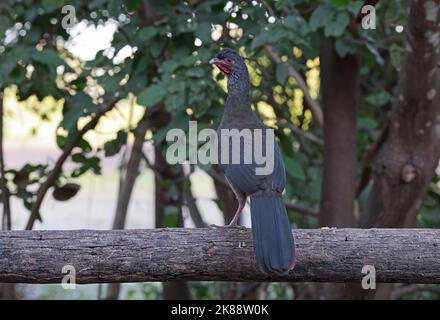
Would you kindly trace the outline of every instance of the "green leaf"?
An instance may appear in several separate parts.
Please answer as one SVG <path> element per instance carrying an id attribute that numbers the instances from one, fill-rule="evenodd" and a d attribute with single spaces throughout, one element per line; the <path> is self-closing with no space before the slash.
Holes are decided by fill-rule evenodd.
<path id="1" fill-rule="evenodd" d="M 78 143 L 78 147 L 82 149 L 84 152 L 88 152 L 92 151 L 92 148 L 89 142 L 83 138 L 81 138 Z"/>
<path id="2" fill-rule="evenodd" d="M 127 132 L 121 130 L 117 133 L 117 137 L 113 140 L 109 141 L 104 144 L 105 156 L 108 157 L 112 156 L 118 153 L 123 145 L 124 145 L 127 139 Z"/>
<path id="3" fill-rule="evenodd" d="M 150 44 L 150 48 L 149 48 L 151 53 L 154 58 L 157 58 L 160 54 L 166 45 L 166 41 L 162 40 L 164 39 L 159 39 L 161 40 L 151 42 Z"/>
<path id="4" fill-rule="evenodd" d="M 198 78 L 206 76 L 205 75 L 204 69 L 200 68 L 192 68 L 188 70 L 185 74 L 186 76 L 190 77 L 194 77 Z"/>
<path id="5" fill-rule="evenodd" d="M 351 48 L 344 39 L 342 39 L 338 38 L 335 42 L 335 49 L 340 57 L 345 57 L 347 53 L 351 52 Z"/>
<path id="6" fill-rule="evenodd" d="M 125 77 L 124 73 L 121 72 L 117 74 L 112 76 L 107 75 L 99 78 L 98 79 L 98 83 L 103 86 L 104 89 L 106 93 L 111 93 L 116 92 L 120 85 L 121 80 Z"/>
<path id="7" fill-rule="evenodd" d="M 251 47 L 253 49 L 263 45 L 267 43 L 274 43 L 286 37 L 291 37 L 289 38 L 296 36 L 291 31 L 287 30 L 284 26 L 280 25 L 274 25 L 266 31 L 264 31 L 259 34 L 253 39 Z"/>
<path id="8" fill-rule="evenodd" d="M 150 106 L 162 101 L 166 94 L 166 88 L 161 85 L 157 84 L 154 84 L 142 91 L 139 95 L 137 101 L 138 104 L 146 106 Z"/>
<path id="9" fill-rule="evenodd" d="M 306 36 L 310 31 L 310 29 L 308 23 L 300 16 L 296 15 L 292 15 L 285 18 L 284 19 L 284 23 L 287 28 L 292 30 L 298 33 L 303 36 Z"/>
<path id="10" fill-rule="evenodd" d="M 357 15 L 360 11 L 364 3 L 364 2 L 360 0 L 355 0 L 357 1 L 350 1 L 352 2 L 348 5 L 348 9 L 353 15 Z"/>
<path id="11" fill-rule="evenodd" d="M 141 41 L 147 41 L 154 37 L 158 33 L 157 29 L 151 26 L 150 26 L 142 28 L 138 33 L 138 36 Z"/>
<path id="12" fill-rule="evenodd" d="M 84 77 L 80 77 L 70 82 L 70 84 L 74 86 L 77 91 L 81 91 L 84 90 L 87 85 L 87 79 Z"/>
<path id="13" fill-rule="evenodd" d="M 368 95 L 365 99 L 368 103 L 372 104 L 372 105 L 380 107 L 390 102 L 392 99 L 393 98 L 391 94 L 384 90 Z"/>
<path id="14" fill-rule="evenodd" d="M 389 50 L 391 62 L 395 69 L 399 71 L 401 66 L 402 59 L 404 52 L 404 48 L 401 46 L 397 44 L 394 43 L 390 46 Z"/>
<path id="15" fill-rule="evenodd" d="M 371 131 L 371 130 L 375 130 L 378 126 L 378 124 L 374 119 L 366 117 L 362 117 L 358 119 L 358 128 L 361 129 L 365 129 Z"/>
<path id="16" fill-rule="evenodd" d="M 341 36 L 344 32 L 349 23 L 349 15 L 345 12 L 339 12 L 335 20 L 330 23 L 326 24 L 324 29 L 324 33 L 326 37 L 331 37 L 329 36 L 337 37 Z"/>
<path id="17" fill-rule="evenodd" d="M 176 227 L 178 222 L 178 214 L 173 212 L 165 212 L 162 223 L 162 228 L 169 228 Z"/>
<path id="18" fill-rule="evenodd" d="M 169 95 L 167 95 L 165 99 L 165 103 L 167 111 L 171 111 L 170 112 L 174 111 L 178 109 L 182 103 L 182 101 L 178 94 L 171 94 Z"/>
<path id="19" fill-rule="evenodd" d="M 75 108 L 79 110 L 84 111 L 84 113 L 88 114 L 94 105 L 92 98 L 87 94 L 83 92 L 78 92 L 70 99 L 68 103 L 69 107 Z"/>
<path id="20" fill-rule="evenodd" d="M 304 172 L 299 162 L 294 158 L 286 157 L 285 155 L 284 159 L 286 171 L 292 178 L 297 179 L 304 181 L 306 177 Z"/>
<path id="21" fill-rule="evenodd" d="M 278 63 L 276 67 L 276 78 L 279 84 L 285 84 L 286 80 L 288 76 L 288 68 L 286 63 Z"/>
<path id="22" fill-rule="evenodd" d="M 72 154 L 71 159 L 72 157 L 72 161 L 78 163 L 82 163 L 86 161 L 87 160 L 86 156 L 82 153 L 74 153 L 76 154 Z"/>
<path id="23" fill-rule="evenodd" d="M 276 136 L 279 138 L 279 144 L 284 155 L 288 157 L 294 157 L 294 152 L 292 147 L 293 141 L 293 135 L 287 135 L 281 134 Z M 278 126 L 282 127 L 283 126 L 279 123 L 278 122 Z"/>
<path id="24" fill-rule="evenodd" d="M 330 0 L 330 3 L 337 8 L 340 9 L 346 8 L 351 2 L 351 0 Z"/>
<path id="25" fill-rule="evenodd" d="M 80 117 L 81 117 L 82 113 L 77 111 L 77 110 L 72 109 L 67 112 L 63 115 L 63 118 L 60 124 L 60 127 L 68 131 L 69 132 L 74 132 L 77 127 L 77 122 Z"/>
<path id="26" fill-rule="evenodd" d="M 66 112 L 64 113 L 63 118 L 60 124 L 60 126 L 70 132 L 75 129 L 76 129 L 76 125 L 77 121 L 81 116 L 89 114 L 92 106 L 94 106 L 93 102 L 90 96 L 89 96 L 83 92 L 79 92 L 70 99 L 66 101 L 65 108 Z"/>
<path id="27" fill-rule="evenodd" d="M 76 178 L 80 176 L 90 170 L 92 170 L 94 174 L 101 174 L 100 160 L 99 158 L 94 156 L 94 157 L 89 158 L 85 158 L 82 162 L 82 166 L 76 169 L 72 172 L 71 177 Z"/>
<path id="28" fill-rule="evenodd" d="M 161 64 L 159 68 L 159 72 L 164 73 L 162 72 L 173 73 L 181 64 L 181 62 L 177 60 L 170 59 Z"/>
<path id="29" fill-rule="evenodd" d="M 63 0 L 43 0 L 42 3 L 45 7 L 53 5 L 58 6 L 59 6 L 63 5 L 65 1 Z"/>
<path id="30" fill-rule="evenodd" d="M 124 3 L 128 10 L 131 11 L 135 11 L 139 6 L 142 0 L 124 0 Z"/>
<path id="31" fill-rule="evenodd" d="M 33 55 L 32 56 L 32 60 L 39 62 L 43 64 L 48 65 L 51 70 L 51 74 L 56 72 L 56 67 L 60 65 L 65 65 L 65 61 L 61 58 L 55 50 L 51 49 L 46 49 L 41 51 L 35 50 Z"/>
<path id="32" fill-rule="evenodd" d="M 195 33 L 196 37 L 197 37 L 205 44 L 209 43 L 211 40 L 211 24 L 207 22 L 203 22 L 199 24 Z"/>
<path id="33" fill-rule="evenodd" d="M 334 9 L 331 7 L 325 4 L 324 4 L 317 7 L 312 14 L 310 18 L 309 25 L 311 29 L 313 31 L 325 25 L 330 22 L 333 18 L 334 13 Z"/>
<path id="34" fill-rule="evenodd" d="M 255 37 L 252 42 L 252 46 L 251 44 L 252 49 L 254 49 L 267 43 L 269 38 L 266 32 L 262 32 L 256 36 Z"/>
<path id="35" fill-rule="evenodd" d="M 60 135 L 57 135 L 56 138 L 56 142 L 57 146 L 61 149 L 65 149 L 63 148 L 67 145 L 68 139 L 68 137 Z"/>

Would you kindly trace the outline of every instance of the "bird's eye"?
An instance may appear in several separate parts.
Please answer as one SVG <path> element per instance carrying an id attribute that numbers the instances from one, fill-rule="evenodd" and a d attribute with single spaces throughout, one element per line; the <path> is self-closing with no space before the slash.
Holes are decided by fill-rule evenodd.
<path id="1" fill-rule="evenodd" d="M 228 63 L 233 63 L 233 60 L 232 60 L 228 58 L 223 59 Z"/>

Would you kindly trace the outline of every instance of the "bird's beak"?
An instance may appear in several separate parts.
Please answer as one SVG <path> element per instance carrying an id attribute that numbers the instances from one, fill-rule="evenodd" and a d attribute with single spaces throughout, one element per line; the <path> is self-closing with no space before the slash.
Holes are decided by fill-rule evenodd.
<path id="1" fill-rule="evenodd" d="M 211 64 L 217 64 L 222 62 L 223 61 L 219 59 L 215 57 L 215 58 L 210 59 L 209 62 Z"/>
<path id="2" fill-rule="evenodd" d="M 223 60 L 215 57 L 210 60 L 209 63 L 214 65 L 218 68 L 225 74 L 230 74 L 231 70 L 230 66 Z"/>

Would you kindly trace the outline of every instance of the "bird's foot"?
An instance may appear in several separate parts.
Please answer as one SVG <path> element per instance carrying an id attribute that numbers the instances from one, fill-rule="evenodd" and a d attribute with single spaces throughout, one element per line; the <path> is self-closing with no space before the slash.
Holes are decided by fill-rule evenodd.
<path id="1" fill-rule="evenodd" d="M 213 229 L 220 229 L 233 228 L 242 229 L 246 229 L 246 227 L 238 224 L 230 224 L 221 226 L 213 224 L 212 224 L 208 226 L 208 228 Z"/>

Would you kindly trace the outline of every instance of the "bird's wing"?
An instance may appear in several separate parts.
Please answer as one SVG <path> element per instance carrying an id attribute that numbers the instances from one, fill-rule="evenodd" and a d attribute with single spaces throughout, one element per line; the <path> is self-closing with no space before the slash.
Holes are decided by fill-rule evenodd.
<path id="1" fill-rule="evenodd" d="M 256 166 L 253 164 L 229 164 L 224 166 L 225 175 L 233 185 L 241 191 L 247 194 L 252 194 L 258 191 L 263 183 L 266 177 L 264 176 L 260 176 L 255 174 L 255 170 Z"/>
<path id="2" fill-rule="evenodd" d="M 254 163 L 247 164 L 243 162 L 243 148 L 241 148 L 241 160 L 239 164 L 222 164 L 220 165 L 225 175 L 236 188 L 247 194 L 252 194 L 260 190 L 270 189 L 278 193 L 282 193 L 285 187 L 285 169 L 280 150 L 277 144 L 275 142 L 274 157 L 274 166 L 272 174 L 266 175 L 256 175 L 256 169 L 261 166 Z"/>
<path id="3" fill-rule="evenodd" d="M 272 176 L 272 189 L 280 193 L 284 191 L 286 183 L 286 176 L 284 162 L 282 158 L 281 152 L 277 143 L 275 143 L 274 165 L 274 170 Z"/>

